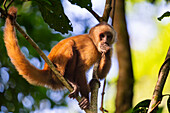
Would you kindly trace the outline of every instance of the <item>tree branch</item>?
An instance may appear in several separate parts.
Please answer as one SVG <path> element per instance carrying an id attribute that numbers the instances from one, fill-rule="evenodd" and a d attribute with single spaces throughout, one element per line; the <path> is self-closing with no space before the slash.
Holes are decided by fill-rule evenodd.
<path id="1" fill-rule="evenodd" d="M 112 12 L 111 16 L 112 20 L 112 25 L 114 25 L 115 12 L 116 0 L 112 0 L 113 3 L 111 4 L 113 5 L 112 8 Z"/>
<path id="2" fill-rule="evenodd" d="M 101 104 L 100 111 L 101 109 L 102 113 L 106 113 L 104 112 L 108 113 L 108 112 L 103 106 L 104 100 L 105 90 L 106 82 L 106 78 L 104 81 L 102 94 Z"/>
<path id="3" fill-rule="evenodd" d="M 102 21 L 103 21 L 107 22 L 109 18 L 111 9 L 112 9 L 111 6 L 111 4 L 112 0 L 106 0 L 104 12 L 102 17 Z"/>
<path id="4" fill-rule="evenodd" d="M 95 11 L 91 9 L 87 9 L 99 22 L 103 21 L 102 20 L 102 19 Z"/>
<path id="5" fill-rule="evenodd" d="M 98 80 L 97 71 L 99 64 L 99 62 L 97 62 L 94 64 L 93 71 L 93 77 L 91 81 L 91 86 L 90 84 L 91 88 L 91 110 L 93 113 L 97 113 L 97 102 L 98 98 L 97 100 L 98 94 L 98 90 L 100 86 L 100 81 Z M 100 22 L 104 21 L 107 22 L 110 15 L 111 8 L 111 4 L 112 0 L 106 0 L 106 2 L 104 12 L 102 17 L 99 16 L 95 11 L 91 9 L 86 9 Z M 104 95 L 102 95 L 102 104 L 101 108 L 104 112 L 103 104 L 103 101 Z M 104 85 L 103 92 L 104 94 L 105 86 L 105 82 Z"/>
<path id="6" fill-rule="evenodd" d="M 169 49 L 167 53 L 167 55 L 165 61 L 161 67 L 158 75 L 158 80 L 156 85 L 155 88 L 152 98 L 152 99 L 149 106 L 148 113 L 151 113 L 154 109 L 154 108 L 160 104 L 162 99 L 162 93 L 166 80 L 167 79 L 170 68 L 170 46 Z"/>
<path id="7" fill-rule="evenodd" d="M 91 81 L 90 81 L 91 95 L 91 108 L 90 108 L 93 113 L 97 113 L 98 109 L 97 105 L 98 103 L 98 90 L 100 86 L 100 82 L 98 78 L 97 71 L 99 66 L 99 62 L 100 60 L 94 64 L 93 73 L 93 77 Z"/>
<path id="8" fill-rule="evenodd" d="M 5 10 L 4 10 L 0 7 L 1 16 L 4 16 L 6 19 L 7 15 Z"/>
<path id="9" fill-rule="evenodd" d="M 131 51 L 129 40 L 129 35 L 128 35 L 126 22 L 125 15 L 125 0 L 116 0 L 115 8 L 114 25 L 115 30 L 117 33 L 116 51 L 119 64 L 119 71 L 117 83 L 116 101 L 116 109 L 115 113 L 123 113 L 132 108 L 133 91 L 134 79 L 132 64 Z"/>
<path id="10" fill-rule="evenodd" d="M 37 52 L 45 61 L 53 72 L 54 72 L 56 76 L 68 90 L 71 92 L 73 91 L 73 89 L 70 85 L 60 73 L 58 72 L 53 64 L 44 53 L 38 46 L 31 38 L 20 26 L 15 20 L 14 25 L 15 27 L 25 38 L 34 48 Z M 10 14 L 7 13 L 0 7 L 0 11 L 2 14 L 3 15 L 6 17 L 8 17 L 6 16 Z M 81 101 L 81 97 L 79 96 L 75 98 L 77 99 L 76 100 L 79 102 Z M 87 112 L 85 113 L 91 113 L 88 109 L 84 110 Z"/>
<path id="11" fill-rule="evenodd" d="M 95 11 L 91 9 L 86 9 L 100 22 L 104 21 L 107 22 L 110 15 L 110 12 L 112 8 L 111 9 L 111 4 L 112 0 L 106 0 L 104 12 L 102 17 L 99 16 Z"/>

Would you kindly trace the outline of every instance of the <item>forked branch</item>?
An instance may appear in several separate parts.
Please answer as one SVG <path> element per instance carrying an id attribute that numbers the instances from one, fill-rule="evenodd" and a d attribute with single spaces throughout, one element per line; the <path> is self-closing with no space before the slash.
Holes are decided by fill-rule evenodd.
<path id="1" fill-rule="evenodd" d="M 91 9 L 86 9 L 100 22 L 104 21 L 107 22 L 110 15 L 110 12 L 112 8 L 111 5 L 112 0 L 106 0 L 104 12 L 101 18 L 95 11 Z"/>
<path id="2" fill-rule="evenodd" d="M 166 80 L 168 76 L 168 74 L 170 70 L 170 46 L 169 49 L 167 53 L 167 55 L 165 61 L 161 67 L 158 75 L 158 80 L 156 85 L 155 88 L 152 98 L 152 99 L 149 106 L 148 113 L 151 113 L 156 107 L 157 106 L 161 103 L 162 99 L 162 93 Z"/>

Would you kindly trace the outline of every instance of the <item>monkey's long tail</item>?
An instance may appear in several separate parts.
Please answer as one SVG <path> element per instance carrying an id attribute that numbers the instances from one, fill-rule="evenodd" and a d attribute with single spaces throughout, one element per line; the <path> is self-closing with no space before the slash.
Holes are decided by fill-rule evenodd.
<path id="1" fill-rule="evenodd" d="M 50 82 L 53 82 L 49 71 L 47 70 L 41 70 L 37 68 L 31 64 L 30 63 L 25 57 L 21 51 L 19 47 L 13 23 L 16 17 L 17 11 L 18 10 L 14 7 L 11 7 L 8 13 L 12 16 L 9 16 L 7 17 L 5 26 L 4 31 L 4 40 L 8 55 L 10 57 L 11 61 L 14 65 L 15 67 L 18 71 L 21 76 L 22 74 L 24 78 L 30 83 L 36 85 L 40 85 L 42 86 L 47 85 L 51 87 L 53 87 L 49 85 L 53 84 Z"/>

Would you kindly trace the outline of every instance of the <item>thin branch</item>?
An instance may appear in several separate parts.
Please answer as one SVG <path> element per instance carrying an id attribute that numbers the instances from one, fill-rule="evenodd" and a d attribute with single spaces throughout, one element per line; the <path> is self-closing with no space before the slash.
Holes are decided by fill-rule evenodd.
<path id="1" fill-rule="evenodd" d="M 9 4 L 8 4 L 6 8 L 8 9 L 11 4 L 12 4 L 14 0 L 11 0 Z"/>
<path id="2" fill-rule="evenodd" d="M 104 81 L 102 94 L 101 104 L 100 111 L 101 109 L 102 113 L 107 112 L 107 113 L 109 112 L 105 109 L 104 108 L 103 106 L 104 102 L 105 89 L 106 83 L 106 78 Z"/>
<path id="3" fill-rule="evenodd" d="M 91 9 L 87 9 L 99 22 L 103 21 L 102 20 L 102 19 L 95 11 Z"/>
<path id="4" fill-rule="evenodd" d="M 161 67 L 159 72 L 157 84 L 156 83 L 155 89 L 153 94 L 152 99 L 149 106 L 148 113 L 150 113 L 154 110 L 155 106 L 157 106 L 158 103 L 159 105 L 162 99 L 162 93 L 166 80 L 167 79 L 170 68 L 170 46 L 169 49 L 167 53 L 167 55 L 165 61 Z"/>
<path id="5" fill-rule="evenodd" d="M 112 9 L 111 6 L 111 4 L 112 0 L 106 0 L 104 12 L 102 17 L 102 21 L 103 21 L 107 22 L 109 18 L 111 9 Z"/>
<path id="6" fill-rule="evenodd" d="M 105 92 L 106 80 L 105 78 L 104 82 L 103 89 L 101 96 L 102 94 L 101 105 L 100 109 L 102 112 L 103 108 L 103 103 Z"/>
<path id="7" fill-rule="evenodd" d="M 4 0 L 3 5 L 5 9 L 5 12 L 7 12 L 7 9 L 6 4 L 7 0 Z"/>
<path id="8" fill-rule="evenodd" d="M 111 8 L 111 4 L 112 0 L 106 0 L 106 2 L 104 12 L 102 17 L 99 16 L 95 11 L 91 9 L 86 9 L 100 22 L 104 21 L 107 22 L 110 15 Z"/>
<path id="9" fill-rule="evenodd" d="M 112 17 L 112 24 L 110 25 L 114 25 L 114 22 L 115 12 L 116 0 L 112 0 L 115 1 L 111 4 L 113 4 L 112 9 L 113 11 L 112 14 L 113 12 Z"/>
<path id="10" fill-rule="evenodd" d="M 73 91 L 73 89 L 70 85 L 60 73 L 58 72 L 53 64 L 44 53 L 38 46 L 31 38 L 20 26 L 15 20 L 14 25 L 16 28 L 25 38 L 34 48 L 37 52 L 45 61 L 53 72 L 54 72 L 56 76 L 68 90 L 71 92 Z M 8 16 L 6 15 L 10 15 L 8 13 L 6 14 L 4 10 L 0 7 L 0 12 L 6 17 Z M 81 101 L 81 97 L 79 96 L 75 98 L 77 99 L 76 100 L 79 102 Z M 88 109 L 84 110 L 87 112 L 85 113 L 91 113 Z"/>
<path id="11" fill-rule="evenodd" d="M 1 16 L 4 16 L 6 19 L 7 15 L 5 10 L 4 10 L 0 7 Z"/>
<path id="12" fill-rule="evenodd" d="M 11 0 L 7 6 L 6 8 L 6 4 L 7 0 L 4 0 L 3 4 L 5 11 L 6 15 L 7 14 L 7 10 L 14 0 Z"/>
<path id="13" fill-rule="evenodd" d="M 155 105 L 155 107 L 154 105 L 150 112 L 152 112 L 161 102 L 162 101 L 158 101 Z"/>

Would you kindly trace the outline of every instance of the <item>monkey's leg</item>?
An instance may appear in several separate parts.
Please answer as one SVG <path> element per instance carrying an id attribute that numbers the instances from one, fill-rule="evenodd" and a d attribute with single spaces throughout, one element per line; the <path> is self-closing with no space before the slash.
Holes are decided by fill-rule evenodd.
<path id="1" fill-rule="evenodd" d="M 82 99 L 79 103 L 80 108 L 83 109 L 87 109 L 89 106 L 89 90 L 90 92 L 89 87 L 87 84 L 86 75 L 85 77 L 85 72 L 84 71 L 80 71 L 80 70 L 79 68 L 77 72 L 76 70 L 76 76 L 77 74 L 76 79 L 76 81 L 78 85 L 79 87 L 80 85 L 80 92 L 83 98 Z"/>
<path id="2" fill-rule="evenodd" d="M 77 54 L 78 54 L 76 49 L 74 48 L 76 47 L 72 47 L 72 57 L 68 60 L 65 71 L 65 75 L 64 76 L 67 80 L 69 84 L 73 87 L 73 91 L 71 93 L 70 91 L 69 97 L 72 98 L 76 98 L 77 97 L 80 90 L 79 91 L 79 86 L 76 84 L 75 79 L 75 74 L 76 76 L 75 71 L 76 67 L 77 63 L 76 64 L 77 60 Z"/>

